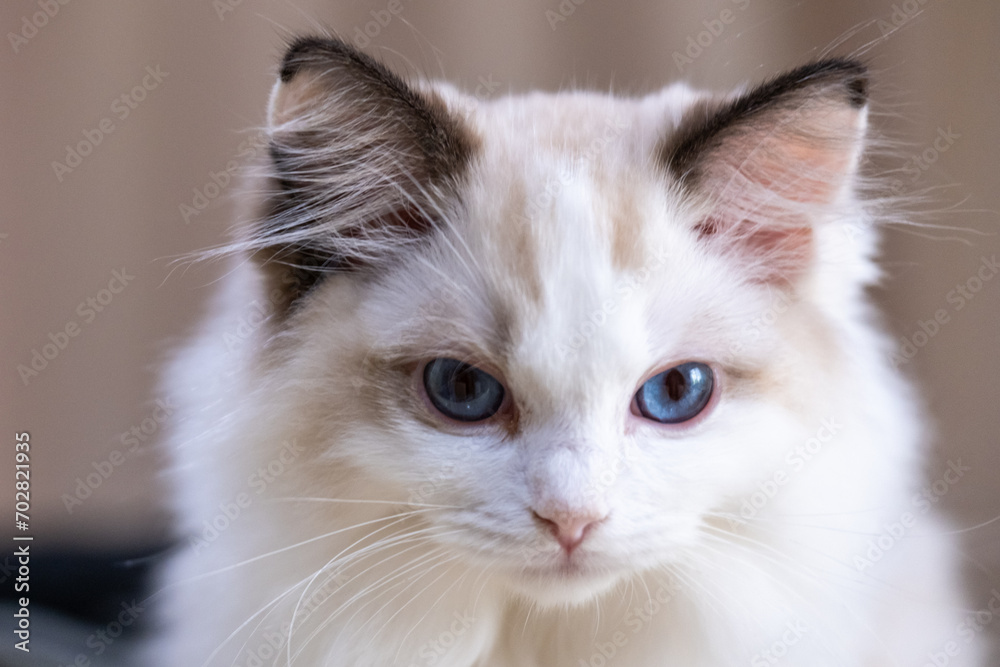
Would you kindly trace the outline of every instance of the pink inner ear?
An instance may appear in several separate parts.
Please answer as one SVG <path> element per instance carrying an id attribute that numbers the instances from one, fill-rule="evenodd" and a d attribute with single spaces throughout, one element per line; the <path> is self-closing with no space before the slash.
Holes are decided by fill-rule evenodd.
<path id="1" fill-rule="evenodd" d="M 852 173 L 863 125 L 857 111 L 819 103 L 810 103 L 753 127 L 746 127 L 722 136 L 719 142 L 704 158 L 702 188 L 715 199 L 714 211 L 693 228 L 700 239 L 745 265 L 754 281 L 768 282 L 795 280 L 806 271 L 813 257 L 813 232 L 811 225 L 836 202 Z"/>
<path id="2" fill-rule="evenodd" d="M 813 251 L 813 232 L 811 227 L 804 226 L 782 229 L 770 229 L 766 227 L 760 227 L 751 232 L 744 241 L 746 247 L 753 256 L 760 259 L 755 265 L 754 278 L 760 282 L 771 283 L 779 281 L 794 281 L 804 273 L 812 259 Z"/>
<path id="3" fill-rule="evenodd" d="M 726 179 L 728 171 L 727 185 L 741 181 L 753 191 L 766 192 L 775 197 L 799 204 L 822 206 L 832 204 L 850 170 L 850 152 L 841 147 L 835 148 L 819 139 L 812 143 L 802 137 L 783 138 L 771 136 L 761 140 L 757 146 L 744 153 L 740 162 L 726 165 L 718 175 Z"/>
<path id="4" fill-rule="evenodd" d="M 782 207 L 782 203 L 822 207 L 834 204 L 843 186 L 851 176 L 863 136 L 865 115 L 857 109 L 813 99 L 791 110 L 781 110 L 719 136 L 717 144 L 703 157 L 704 186 L 728 207 L 752 210 L 762 205 Z"/>
<path id="5" fill-rule="evenodd" d="M 723 223 L 719 218 L 713 217 L 709 217 L 696 224 L 694 230 L 701 240 L 707 239 L 719 233 L 723 228 Z"/>
<path id="6" fill-rule="evenodd" d="M 814 202 L 802 202 L 781 190 L 795 184 L 788 177 L 780 181 L 763 179 L 761 172 L 746 162 L 741 165 L 744 170 L 754 170 L 756 178 L 750 176 L 744 171 L 730 168 L 728 180 L 716 186 L 715 191 L 719 194 L 711 213 L 696 224 L 693 230 L 700 240 L 714 251 L 725 255 L 742 266 L 753 282 L 774 283 L 794 281 L 806 271 L 813 256 L 813 234 L 810 215 Z M 712 179 L 718 184 L 726 170 L 718 169 Z M 817 210 L 824 208 L 823 203 L 815 204 Z"/>
<path id="7" fill-rule="evenodd" d="M 799 225 L 762 223 L 749 219 L 742 219 L 729 223 L 719 217 L 708 217 L 695 225 L 694 230 L 700 240 L 715 250 L 742 264 L 746 269 L 754 282 L 767 283 L 780 283 L 796 280 L 804 273 L 813 257 L 813 229 L 806 224 Z"/>

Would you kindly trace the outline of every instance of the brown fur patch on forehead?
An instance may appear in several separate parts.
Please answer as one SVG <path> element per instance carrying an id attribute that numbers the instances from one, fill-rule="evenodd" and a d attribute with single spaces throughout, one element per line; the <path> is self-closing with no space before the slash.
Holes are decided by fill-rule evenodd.
<path id="1" fill-rule="evenodd" d="M 615 269 L 624 272 L 632 272 L 637 270 L 645 263 L 647 253 L 643 241 L 644 222 L 631 190 L 624 178 L 620 176 L 610 200 L 610 242 L 612 263 Z"/>
<path id="2" fill-rule="evenodd" d="M 520 303 L 527 302 L 537 305 L 542 303 L 544 293 L 541 279 L 539 263 L 539 249 L 540 235 L 537 226 L 542 222 L 528 215 L 527 196 L 523 182 L 516 178 L 509 181 L 503 197 L 504 208 L 496 213 L 495 226 L 485 240 L 490 247 L 483 249 L 494 255 L 494 260 L 501 265 L 505 284 L 497 286 L 510 298 Z"/>

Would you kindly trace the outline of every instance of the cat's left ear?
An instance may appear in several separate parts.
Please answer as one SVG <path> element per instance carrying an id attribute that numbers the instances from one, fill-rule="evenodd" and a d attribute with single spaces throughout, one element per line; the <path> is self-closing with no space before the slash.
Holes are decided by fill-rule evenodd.
<path id="1" fill-rule="evenodd" d="M 721 104 L 701 104 L 692 110 L 663 148 L 662 159 L 684 190 L 704 204 L 704 214 L 694 230 L 705 244 L 736 257 L 762 282 L 789 281 L 804 271 L 813 255 L 814 225 L 834 213 L 851 198 L 867 126 L 867 72 L 864 66 L 853 60 L 832 59 L 801 67 Z"/>
<path id="2" fill-rule="evenodd" d="M 265 268 L 281 266 L 292 271 L 296 293 L 289 295 L 291 302 L 327 274 L 369 272 L 388 266 L 401 249 L 421 240 L 437 226 L 448 204 L 456 199 L 457 187 L 472 157 L 476 139 L 457 114 L 451 112 L 441 98 L 429 88 L 422 90 L 408 83 L 373 58 L 336 39 L 307 37 L 294 41 L 287 49 L 269 107 L 270 169 L 275 187 L 269 198 L 269 208 L 254 235 L 255 256 Z"/>

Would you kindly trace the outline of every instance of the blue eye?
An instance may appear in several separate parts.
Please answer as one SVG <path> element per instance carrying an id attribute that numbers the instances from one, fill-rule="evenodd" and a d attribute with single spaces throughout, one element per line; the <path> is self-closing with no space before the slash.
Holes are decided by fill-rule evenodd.
<path id="1" fill-rule="evenodd" d="M 674 424 L 688 421 L 701 413 L 711 398 L 714 384 L 714 376 L 710 367 L 700 362 L 688 362 L 669 369 L 655 376 L 642 385 L 636 394 L 636 404 L 643 417 L 662 423 Z"/>
<path id="2" fill-rule="evenodd" d="M 424 386 L 432 404 L 443 414 L 458 421 L 475 422 L 484 420 L 494 415 L 499 409 L 503 401 L 505 392 L 500 382 L 484 371 L 455 359 L 439 358 L 426 363 L 423 374 Z"/>

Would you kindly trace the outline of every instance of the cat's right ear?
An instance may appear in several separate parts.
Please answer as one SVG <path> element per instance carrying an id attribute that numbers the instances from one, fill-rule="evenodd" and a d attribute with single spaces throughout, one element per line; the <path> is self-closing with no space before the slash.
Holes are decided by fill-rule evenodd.
<path id="1" fill-rule="evenodd" d="M 663 147 L 662 160 L 682 188 L 703 206 L 703 216 L 695 229 L 702 243 L 739 261 L 760 282 L 790 282 L 807 270 L 814 257 L 814 226 L 835 216 L 854 198 L 855 179 L 864 145 L 867 122 L 867 70 L 860 62 L 843 59 L 831 59 L 803 66 L 720 103 L 696 105 Z"/>
<path id="2" fill-rule="evenodd" d="M 254 255 L 266 265 L 291 267 L 297 291 L 304 293 L 323 276 L 333 272 L 363 271 L 381 266 L 401 248 L 418 241 L 439 223 L 473 154 L 476 139 L 434 93 L 418 91 L 374 59 L 337 40 L 328 38 L 299 38 L 288 47 L 269 105 L 270 164 L 274 186 L 265 216 L 253 234 Z"/>

